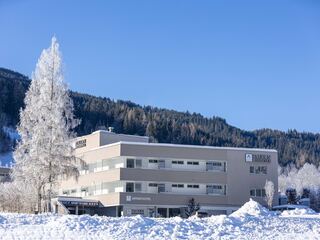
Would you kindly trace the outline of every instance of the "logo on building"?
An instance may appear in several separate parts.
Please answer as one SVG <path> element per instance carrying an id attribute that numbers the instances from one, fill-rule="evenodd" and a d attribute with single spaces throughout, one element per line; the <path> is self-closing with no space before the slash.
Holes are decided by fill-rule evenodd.
<path id="1" fill-rule="evenodd" d="M 80 140 L 76 142 L 76 148 L 86 147 L 86 139 L 82 139 L 84 140 Z"/>
<path id="2" fill-rule="evenodd" d="M 257 154 L 246 154 L 245 157 L 245 161 L 248 162 L 259 162 L 270 163 L 271 161 L 271 155 Z"/>
<path id="3" fill-rule="evenodd" d="M 245 161 L 248 162 L 252 162 L 252 154 L 245 154 Z"/>
<path id="4" fill-rule="evenodd" d="M 129 202 L 132 200 L 131 196 L 129 195 L 127 196 L 126 197 L 126 201 Z"/>

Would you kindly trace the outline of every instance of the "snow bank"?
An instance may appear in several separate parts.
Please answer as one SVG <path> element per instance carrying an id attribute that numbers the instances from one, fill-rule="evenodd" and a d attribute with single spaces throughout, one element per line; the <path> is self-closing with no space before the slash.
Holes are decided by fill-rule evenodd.
<path id="1" fill-rule="evenodd" d="M 252 217 L 270 216 L 272 213 L 267 209 L 258 203 L 251 199 L 250 198 L 249 202 L 245 203 L 241 208 L 231 214 L 230 217 L 241 218 Z"/>
<path id="2" fill-rule="evenodd" d="M 80 239 L 110 239 L 114 240 L 131 239 L 218 239 L 292 239 L 320 239 L 320 219 L 319 214 L 311 213 L 309 210 L 303 209 L 296 210 L 295 215 L 288 215 L 285 217 L 270 213 L 266 208 L 251 200 L 240 209 L 229 216 L 223 215 L 206 218 L 197 218 L 183 219 L 179 217 L 169 218 L 148 218 L 140 216 L 115 218 L 83 215 L 79 216 L 69 215 L 43 214 L 36 215 L 28 214 L 0 213 L 0 233 L 1 239 Z"/>
<path id="3" fill-rule="evenodd" d="M 293 210 L 291 210 L 283 211 L 281 215 L 282 216 L 295 216 L 299 215 L 297 216 L 311 215 L 318 214 L 315 211 L 309 208 L 297 208 Z"/>

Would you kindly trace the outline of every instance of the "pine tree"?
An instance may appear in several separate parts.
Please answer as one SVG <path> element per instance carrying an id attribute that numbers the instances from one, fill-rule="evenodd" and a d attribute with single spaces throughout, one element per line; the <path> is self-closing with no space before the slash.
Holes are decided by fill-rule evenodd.
<path id="1" fill-rule="evenodd" d="M 187 217 L 189 217 L 196 213 L 199 209 L 200 211 L 200 205 L 198 202 L 197 204 L 194 198 L 191 198 L 188 203 L 187 209 L 186 209 L 185 213 Z"/>
<path id="2" fill-rule="evenodd" d="M 63 82 L 62 61 L 61 54 L 59 50 L 59 45 L 55 37 L 53 36 L 51 46 L 43 51 L 39 59 L 29 88 L 26 94 L 25 101 L 25 108 L 20 113 L 20 122 L 18 128 L 21 140 L 16 149 L 14 155 L 16 163 L 14 169 L 14 175 L 16 178 L 34 185 L 38 198 L 38 210 L 41 211 L 41 198 L 47 197 L 48 211 L 51 210 L 50 204 L 54 185 L 56 184 L 59 177 L 79 176 L 78 170 L 71 140 L 74 136 L 72 131 L 80 122 L 74 118 L 73 111 L 73 103 L 69 96 L 67 85 Z"/>

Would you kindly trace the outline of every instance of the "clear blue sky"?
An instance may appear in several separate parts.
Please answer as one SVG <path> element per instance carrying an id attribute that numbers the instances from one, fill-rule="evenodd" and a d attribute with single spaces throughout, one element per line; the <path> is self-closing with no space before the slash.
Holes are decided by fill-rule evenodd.
<path id="1" fill-rule="evenodd" d="M 263 1 L 189 0 L 102 1 L 24 0 L 0 0 L 0 66 L 12 69 L 30 76 L 42 49 L 49 46 L 51 37 L 55 34 L 60 42 L 65 64 L 66 79 L 72 90 L 115 99 L 131 100 L 142 105 L 149 105 L 185 111 L 198 112 L 206 116 L 219 116 L 225 118 L 231 124 L 244 129 L 271 128 L 285 130 L 294 128 L 303 131 L 320 132 L 320 0 L 267 0 Z"/>

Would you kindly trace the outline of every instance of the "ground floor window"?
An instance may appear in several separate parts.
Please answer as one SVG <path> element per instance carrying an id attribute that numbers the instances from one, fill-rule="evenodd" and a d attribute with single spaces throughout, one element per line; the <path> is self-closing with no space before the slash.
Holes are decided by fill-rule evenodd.
<path id="1" fill-rule="evenodd" d="M 167 208 L 158 208 L 158 214 L 161 218 L 162 217 L 166 218 L 167 216 Z"/>
<path id="2" fill-rule="evenodd" d="M 180 208 L 169 208 L 169 217 L 181 216 L 180 215 L 181 213 Z"/>

